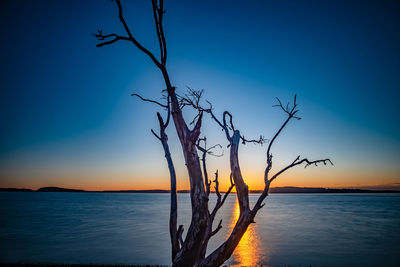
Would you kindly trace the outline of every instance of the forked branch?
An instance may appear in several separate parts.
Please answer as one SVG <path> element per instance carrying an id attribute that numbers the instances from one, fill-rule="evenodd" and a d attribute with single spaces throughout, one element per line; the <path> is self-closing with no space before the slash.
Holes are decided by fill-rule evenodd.
<path id="1" fill-rule="evenodd" d="M 310 161 L 306 158 L 300 160 L 300 155 L 290 164 L 276 173 L 276 174 L 269 178 L 269 174 L 272 168 L 272 159 L 271 148 L 274 142 L 279 135 L 288 123 L 293 117 L 298 120 L 302 119 L 296 115 L 297 111 L 296 95 L 295 94 L 294 99 L 292 107 L 288 101 L 286 107 L 283 106 L 281 101 L 277 98 L 279 104 L 273 107 L 280 107 L 288 116 L 285 121 L 273 137 L 270 142 L 268 146 L 267 153 L 267 164 L 264 175 L 264 179 L 265 185 L 264 189 L 262 193 L 258 199 L 252 211 L 253 217 L 254 217 L 258 210 L 265 206 L 262 203 L 267 196 L 270 188 L 271 183 L 280 175 L 289 169 L 293 167 L 301 164 L 306 163 L 305 167 L 312 165 L 316 166 L 320 163 L 326 164 L 329 163 L 333 165 L 332 161 L 329 159 L 325 159 Z"/>
<path id="2" fill-rule="evenodd" d="M 219 143 L 209 148 L 207 148 L 207 139 L 208 138 L 204 137 L 203 138 L 199 138 L 196 145 L 197 149 L 201 151 L 202 153 L 202 166 L 203 170 L 204 182 L 205 183 L 207 196 L 210 194 L 210 186 L 212 182 L 208 178 L 208 174 L 206 166 L 206 155 L 208 154 L 214 156 L 219 157 L 223 156 L 223 151 L 219 154 L 214 154 L 213 150 L 218 147 L 222 149 L 222 147 Z M 201 146 L 201 142 L 203 142 L 205 146 Z"/>
<path id="3" fill-rule="evenodd" d="M 290 102 L 287 103 L 286 107 L 283 106 L 282 103 L 279 98 L 275 98 L 278 100 L 279 104 L 275 105 L 272 106 L 275 107 L 280 107 L 283 111 L 289 115 L 289 117 L 292 117 L 297 119 L 300 120 L 301 118 L 294 115 L 299 111 L 295 109 L 297 108 L 296 98 L 296 94 L 295 93 L 294 98 L 293 104 L 290 108 Z"/>
<path id="4" fill-rule="evenodd" d="M 213 210 L 209 215 L 209 219 L 206 232 L 207 233 L 203 242 L 202 246 L 201 255 L 201 259 L 204 259 L 205 257 L 206 252 L 209 240 L 213 236 L 222 228 L 222 218 L 219 222 L 217 226 L 214 230 L 212 228 L 215 217 L 217 212 L 219 208 L 221 208 L 230 192 L 234 186 L 232 178 L 232 174 L 230 179 L 231 181 L 231 185 L 230 187 L 221 200 L 221 195 L 219 191 L 218 173 L 218 169 L 215 174 L 215 181 L 214 179 L 215 187 L 215 192 L 217 196 L 217 201 L 215 206 Z M 198 265 L 201 266 L 203 265 Z"/>
<path id="5" fill-rule="evenodd" d="M 137 40 L 133 35 L 124 18 L 123 13 L 122 7 L 120 1 L 121 0 L 114 0 L 117 4 L 118 8 L 118 16 L 120 20 L 123 25 L 128 37 L 118 35 L 114 33 L 105 35 L 103 35 L 101 30 L 98 31 L 98 34 L 92 34 L 100 41 L 102 41 L 108 38 L 114 37 L 111 40 L 97 44 L 96 46 L 99 47 L 111 44 L 119 40 L 126 40 L 132 42 L 136 47 L 149 56 L 154 63 L 161 69 L 164 65 L 158 61 L 156 57 L 147 49 L 139 42 Z"/>
<path id="6" fill-rule="evenodd" d="M 280 101 L 278 97 L 277 99 L 279 103 L 278 105 L 273 105 L 273 107 L 280 107 L 288 116 L 286 120 L 275 134 L 269 143 L 267 150 L 267 166 L 264 173 L 264 179 L 266 185 L 268 183 L 268 179 L 269 173 L 272 167 L 272 157 L 273 157 L 270 151 L 274 142 L 279 135 L 291 119 L 296 118 L 294 119 L 300 120 L 301 118 L 297 116 L 296 115 L 298 111 L 296 108 L 297 108 L 296 96 L 295 94 L 293 104 L 291 107 L 289 101 L 286 106 L 286 107 L 283 106 L 281 101 Z"/>
<path id="7" fill-rule="evenodd" d="M 219 191 L 219 190 L 218 171 L 218 169 L 215 174 L 215 181 L 214 179 L 215 186 L 215 190 L 217 197 L 217 201 L 213 210 L 211 213 L 211 217 L 213 221 L 215 217 L 217 212 L 223 205 L 226 199 L 232 190 L 235 186 L 234 181 L 233 183 L 232 172 L 230 175 L 230 186 L 226 192 L 225 193 L 223 197 Z"/>

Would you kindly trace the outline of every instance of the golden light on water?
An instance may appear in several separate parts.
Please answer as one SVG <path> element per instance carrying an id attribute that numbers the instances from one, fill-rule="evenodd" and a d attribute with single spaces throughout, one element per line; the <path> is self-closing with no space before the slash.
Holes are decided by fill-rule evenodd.
<path id="1" fill-rule="evenodd" d="M 237 265 L 232 266 L 254 266 L 260 263 L 260 248 L 261 250 L 260 241 L 257 235 L 255 225 L 251 224 L 241 239 L 232 256 L 237 263 Z M 237 220 L 238 220 L 240 212 L 239 205 L 237 199 L 235 205 L 232 210 L 233 214 L 232 215 L 232 220 L 230 226 L 231 230 L 235 225 Z"/>

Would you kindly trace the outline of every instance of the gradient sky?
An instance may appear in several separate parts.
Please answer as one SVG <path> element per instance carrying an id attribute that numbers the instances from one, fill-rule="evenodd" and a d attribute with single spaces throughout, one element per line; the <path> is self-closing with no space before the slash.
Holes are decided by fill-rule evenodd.
<path id="1" fill-rule="evenodd" d="M 165 0 L 166 13 L 164 23 L 168 49 L 168 68 L 173 83 L 181 93 L 188 86 L 197 89 L 205 89 L 205 99 L 212 101 L 217 115 L 228 109 L 234 116 L 235 126 L 247 137 L 263 136 L 270 138 L 285 119 L 285 114 L 272 106 L 278 97 L 286 102 L 297 93 L 301 120 L 291 122 L 276 142 L 273 150 L 275 170 L 286 165 L 299 155 L 314 159 L 330 157 L 335 165 L 292 169 L 278 179 L 273 186 L 365 187 L 381 185 L 400 186 L 400 121 L 399 117 L 400 81 L 400 5 L 394 1 L 193 1 Z M 169 188 L 169 176 L 161 145 L 150 133 L 151 128 L 157 130 L 156 107 L 130 96 L 133 91 L 158 100 L 164 87 L 161 75 L 150 60 L 129 42 L 120 42 L 96 49 L 97 42 L 91 34 L 100 29 L 105 33 L 124 33 L 115 4 L 110 1 L 41 1 L 1 1 L 0 6 L 0 64 L 1 100 L 0 187 L 38 188 L 44 186 L 56 186 L 94 190 Z M 122 1 L 126 19 L 136 37 L 158 56 L 157 44 L 150 1 Z M 267 147 L 250 144 L 240 147 L 241 169 L 251 190 L 262 188 Z M 219 143 L 224 144 L 225 157 L 208 159 L 209 172 L 220 171 L 223 187 L 227 185 L 229 166 L 227 143 L 221 130 L 206 116 L 202 135 L 207 135 L 210 144 Z M 178 175 L 178 189 L 189 188 L 182 154 L 174 129 L 169 127 L 170 144 Z"/>

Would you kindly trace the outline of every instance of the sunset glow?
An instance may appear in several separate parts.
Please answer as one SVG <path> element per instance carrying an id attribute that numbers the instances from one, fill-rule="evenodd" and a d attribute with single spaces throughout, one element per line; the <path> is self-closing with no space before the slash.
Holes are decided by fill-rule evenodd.
<path id="1" fill-rule="evenodd" d="M 204 90 L 204 106 L 210 101 L 218 117 L 226 110 L 232 113 L 235 126 L 247 138 L 256 138 L 261 135 L 270 140 L 285 120 L 285 113 L 273 107 L 278 96 L 285 104 L 297 93 L 300 121 L 290 121 L 272 148 L 274 172 L 278 171 L 300 155 L 309 159 L 330 158 L 335 165 L 292 169 L 276 180 L 272 186 L 345 187 L 384 187 L 400 189 L 400 129 L 397 106 L 399 96 L 399 40 L 393 37 L 398 30 L 398 13 L 388 4 L 370 3 L 360 10 L 358 4 L 348 3 L 346 9 L 336 2 L 309 4 L 257 1 L 245 4 L 203 1 L 199 3 L 167 1 L 165 23 L 168 45 L 168 67 L 171 79 L 179 94 L 184 94 L 187 86 Z M 105 0 L 94 4 L 90 2 L 63 1 L 15 3 L 11 1 L 2 4 L 0 26 L 1 36 L 7 36 L 8 41 L 1 44 L 2 125 L 0 153 L 0 187 L 36 188 L 54 186 L 98 190 L 169 189 L 168 170 L 161 145 L 149 130 L 158 128 L 156 112 L 166 112 L 155 105 L 142 102 L 130 95 L 135 92 L 158 101 L 165 86 L 161 77 L 150 60 L 133 47 L 122 42 L 110 47 L 95 48 L 97 42 L 91 34 L 104 26 L 121 31 L 121 26 L 116 16 L 114 2 Z M 241 169 L 246 182 L 252 190 L 262 189 L 267 145 L 241 144 L 239 151 Z M 221 189 L 226 190 L 229 185 L 229 149 L 224 135 L 210 116 L 204 115 L 201 136 L 207 136 L 210 145 L 221 144 L 224 157 L 207 157 L 208 172 L 212 175 L 218 169 L 221 174 Z M 138 35 L 152 52 L 157 51 L 154 25 L 150 23 L 151 7 L 147 1 L 126 1 L 127 20 L 134 25 Z M 167 131 L 173 159 L 177 170 L 177 189 L 188 190 L 189 183 L 180 145 L 172 122 Z M 188 122 L 195 114 L 188 107 L 184 113 Z M 28 20 L 30 31 L 25 31 Z"/>

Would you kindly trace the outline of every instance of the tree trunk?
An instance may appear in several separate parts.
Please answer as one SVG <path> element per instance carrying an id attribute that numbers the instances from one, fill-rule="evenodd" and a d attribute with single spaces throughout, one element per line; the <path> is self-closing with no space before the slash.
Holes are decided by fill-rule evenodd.
<path id="1" fill-rule="evenodd" d="M 170 196 L 170 220 L 169 224 L 170 230 L 170 235 L 172 251 L 171 250 L 172 256 L 172 260 L 174 259 L 180 248 L 179 242 L 179 238 L 177 230 L 177 200 L 176 179 L 176 175 L 169 148 L 166 136 L 164 132 L 164 136 L 161 136 L 162 140 L 163 147 L 165 152 L 165 155 L 170 173 L 170 183 L 171 187 Z M 165 135 L 165 139 L 163 138 Z"/>
<path id="2" fill-rule="evenodd" d="M 162 68 L 162 72 L 169 96 L 171 97 L 172 115 L 177 133 L 181 144 L 185 160 L 186 167 L 189 175 L 190 185 L 190 192 L 192 212 L 191 224 L 190 225 L 186 237 L 180 250 L 173 261 L 173 266 L 194 266 L 200 255 L 202 246 L 206 233 L 208 222 L 208 198 L 205 192 L 200 162 L 197 152 L 196 143 L 200 133 L 201 121 L 201 115 L 192 131 L 189 130 L 185 121 L 184 120 L 175 91 L 175 89 L 171 84 L 166 68 Z"/>
<path id="3" fill-rule="evenodd" d="M 218 266 L 222 265 L 225 261 L 229 259 L 249 225 L 252 221 L 252 215 L 251 211 L 249 207 L 248 188 L 242 177 L 239 165 L 238 152 L 240 141 L 240 132 L 236 129 L 230 139 L 230 163 L 231 171 L 236 188 L 238 203 L 239 201 L 240 213 L 239 218 L 231 234 L 227 240 L 219 247 L 212 253 L 201 262 L 200 266 Z"/>

